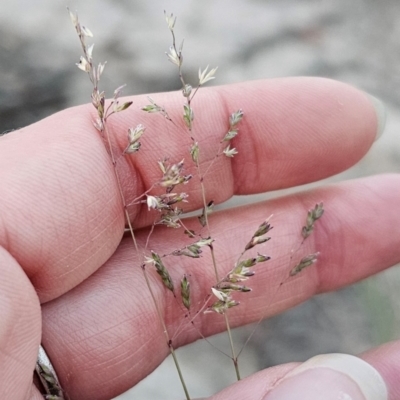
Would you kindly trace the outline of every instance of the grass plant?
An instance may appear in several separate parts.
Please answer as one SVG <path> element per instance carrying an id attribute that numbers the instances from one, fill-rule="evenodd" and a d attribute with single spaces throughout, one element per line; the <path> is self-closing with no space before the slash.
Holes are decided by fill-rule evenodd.
<path id="1" fill-rule="evenodd" d="M 272 258 L 263 252 L 271 238 L 268 233 L 272 230 L 272 216 L 268 216 L 255 227 L 253 233 L 243 245 L 230 269 L 226 272 L 221 268 L 215 250 L 219 240 L 213 236 L 212 217 L 214 202 L 207 193 L 205 183 L 212 173 L 215 161 L 221 157 L 233 158 L 241 150 L 234 147 L 234 138 L 241 133 L 240 125 L 246 113 L 241 109 L 233 110 L 226 117 L 226 130 L 221 133 L 213 159 L 207 164 L 203 162 L 201 145 L 202 125 L 196 118 L 195 97 L 201 88 L 216 77 L 217 68 L 206 68 L 198 70 L 198 80 L 194 86 L 186 80 L 183 68 L 183 41 L 179 46 L 175 33 L 176 16 L 165 13 L 165 19 L 171 35 L 171 45 L 166 54 L 168 60 L 175 66 L 181 84 L 182 104 L 180 119 L 171 118 L 169 111 L 149 96 L 148 103 L 141 108 L 144 113 L 156 114 L 174 127 L 174 131 L 182 131 L 191 141 L 184 160 L 170 160 L 168 154 L 158 154 L 159 178 L 130 203 L 125 197 L 123 183 L 117 167 L 123 157 L 140 157 L 141 140 L 147 128 L 139 122 L 136 126 L 126 127 L 126 147 L 121 151 L 116 144 L 115 135 L 109 123 L 110 118 L 118 118 L 118 114 L 127 110 L 132 106 L 132 101 L 121 100 L 122 86 L 117 88 L 109 100 L 100 88 L 100 82 L 106 63 L 95 63 L 93 57 L 94 44 L 87 44 L 93 36 L 92 32 L 79 21 L 77 13 L 68 10 L 78 36 L 82 51 L 77 67 L 88 75 L 92 86 L 91 101 L 97 115 L 93 123 L 104 142 L 110 157 L 122 204 L 121 213 L 125 214 L 126 230 L 131 237 L 134 251 L 141 256 L 140 265 L 132 265 L 132 268 L 141 268 L 144 281 L 151 295 L 163 333 L 159 340 L 164 340 L 173 358 L 186 399 L 191 399 L 184 377 L 183 369 L 178 361 L 175 350 L 176 338 L 189 326 L 195 328 L 200 338 L 207 340 L 195 322 L 205 313 L 224 319 L 231 354 L 222 353 L 231 359 L 237 380 L 241 380 L 239 359 L 244 347 L 237 351 L 231 334 L 230 311 L 246 299 L 251 290 L 247 282 L 255 276 L 257 268 Z M 212 264 L 200 268 L 213 268 L 215 281 L 208 289 L 208 294 L 201 305 L 192 303 L 192 283 L 189 269 L 178 280 L 173 279 L 171 273 L 176 257 L 193 259 L 192 268 L 201 267 L 196 261 L 201 260 L 206 251 Z M 304 242 L 314 231 L 315 223 L 324 213 L 322 202 L 309 211 L 304 226 L 299 234 L 300 245 L 291 251 L 287 277 L 280 286 L 307 267 L 315 263 L 319 253 L 308 254 L 295 261 Z M 183 323 L 173 332 L 169 332 L 150 277 L 154 273 L 158 274 L 159 284 L 164 286 L 165 296 L 174 296 L 176 307 L 181 310 Z M 182 243 L 177 243 L 176 249 L 167 255 L 152 247 L 151 234 L 161 225 L 182 231 Z M 145 245 L 140 247 L 135 236 L 135 227 L 130 219 L 129 208 L 135 205 L 145 205 L 150 213 L 154 216 Z M 186 227 L 182 205 L 190 201 L 184 186 L 190 182 L 198 186 L 203 201 L 198 216 L 198 229 L 193 230 Z M 194 175 L 186 173 L 186 158 L 192 164 L 189 168 L 195 171 Z"/>

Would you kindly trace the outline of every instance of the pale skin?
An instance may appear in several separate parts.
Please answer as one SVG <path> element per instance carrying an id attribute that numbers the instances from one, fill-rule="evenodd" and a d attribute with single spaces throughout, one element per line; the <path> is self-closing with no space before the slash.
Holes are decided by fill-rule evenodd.
<path id="1" fill-rule="evenodd" d="M 169 353 L 140 266 L 141 254 L 136 253 L 129 237 L 123 238 L 125 221 L 112 164 L 99 135 L 92 125 L 94 110 L 90 105 L 66 110 L 40 122 L 0 138 L 0 387 L 0 399 L 42 399 L 32 380 L 39 343 L 43 344 L 70 399 L 109 399 L 132 387 L 157 367 Z M 233 211 L 225 211 L 211 215 L 211 228 L 221 272 L 230 270 L 237 252 L 265 218 L 274 213 L 272 239 L 262 250 L 273 259 L 259 267 L 249 284 L 254 290 L 240 299 L 242 304 L 230 312 L 231 326 L 239 326 L 283 311 L 319 293 L 334 290 L 357 281 L 400 262 L 400 175 L 393 174 L 366 178 L 324 187 Z M 344 84 L 322 79 L 294 78 L 246 83 L 200 91 L 193 104 L 196 114 L 195 134 L 200 143 L 202 164 L 206 166 L 225 130 L 228 114 L 242 107 L 245 113 L 240 132 L 233 143 L 240 153 L 232 159 L 219 157 L 205 181 L 208 198 L 220 203 L 235 194 L 251 194 L 299 185 L 328 177 L 348 168 L 363 157 L 375 140 L 377 118 L 371 102 L 364 93 Z M 110 131 L 116 135 L 121 149 L 125 148 L 127 127 L 141 123 L 147 127 L 140 153 L 119 160 L 118 167 L 128 204 L 160 176 L 156 161 L 166 155 L 176 163 L 185 157 L 190 171 L 188 152 L 190 141 L 185 134 L 159 116 L 145 114 L 138 109 L 147 103 L 145 96 L 138 96 L 130 109 L 110 119 Z M 277 289 L 288 273 L 288 252 L 297 245 L 307 210 L 320 201 L 324 202 L 326 211 L 314 234 L 304 246 L 305 253 L 321 251 L 319 262 Z M 394 342 L 360 356 L 379 371 L 387 385 L 390 399 L 400 398 L 400 342 Z M 285 364 L 259 373 L 214 396 L 218 400 L 233 398 L 230 392 L 243 399 L 262 398 L 295 364 Z M 194 304 L 201 305 L 216 279 L 206 253 L 201 263 L 195 263 L 190 259 L 178 259 L 170 271 L 174 279 L 179 279 L 185 271 L 191 275 Z M 162 285 L 154 271 L 148 272 L 171 337 L 183 320 L 183 311 Z M 206 336 L 225 330 L 223 318 L 213 314 L 196 318 L 197 330 L 189 325 L 173 341 L 175 348 L 199 339 L 199 331 Z M 167 254 L 181 245 L 182 231 L 163 228 L 154 230 L 149 247 Z M 132 206 L 129 210 L 139 245 L 145 243 L 150 223 L 155 216 L 144 207 Z M 180 118 L 182 97 L 177 93 L 152 95 L 176 119 Z M 194 180 L 183 189 L 190 195 L 186 210 L 201 208 L 201 197 Z M 189 221 L 188 226 L 197 227 L 197 221 Z"/>

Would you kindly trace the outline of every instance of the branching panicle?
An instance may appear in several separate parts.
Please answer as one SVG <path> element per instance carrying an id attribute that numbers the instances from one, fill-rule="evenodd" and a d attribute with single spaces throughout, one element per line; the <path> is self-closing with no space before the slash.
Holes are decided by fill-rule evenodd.
<path id="1" fill-rule="evenodd" d="M 178 206 L 188 201 L 188 194 L 177 189 L 177 185 L 186 185 L 192 178 L 192 174 L 184 174 L 184 160 L 171 164 L 166 156 L 157 162 L 162 177 L 131 203 L 127 204 L 122 185 L 117 169 L 117 163 L 121 156 L 129 156 L 137 152 L 141 147 L 141 140 L 146 128 L 141 124 L 128 128 L 125 148 L 121 154 L 114 155 L 114 144 L 108 126 L 108 118 L 131 107 L 133 101 L 119 101 L 125 85 L 120 86 L 114 91 L 112 99 L 106 101 L 105 93 L 98 88 L 106 63 L 94 64 L 93 59 L 94 44 L 86 44 L 87 38 L 92 38 L 93 34 L 88 28 L 80 24 L 77 14 L 68 10 L 73 24 L 78 35 L 83 52 L 77 65 L 79 69 L 87 73 L 92 84 L 91 102 L 97 113 L 94 125 L 104 140 L 110 154 L 126 220 L 137 254 L 142 255 L 141 264 L 144 278 L 158 315 L 165 339 L 175 363 L 187 399 L 191 400 L 173 347 L 173 337 L 170 337 L 162 312 L 152 288 L 146 266 L 152 266 L 163 284 L 178 302 L 179 293 L 182 303 L 177 303 L 186 316 L 191 316 L 191 285 L 185 273 L 179 282 L 174 282 L 164 262 L 166 257 L 172 256 L 199 259 L 209 251 L 215 275 L 215 283 L 209 289 L 208 297 L 196 315 L 204 313 L 217 313 L 224 317 L 231 348 L 231 356 L 235 369 L 237 378 L 240 379 L 238 358 L 242 350 L 237 355 L 234 347 L 228 315 L 230 309 L 240 304 L 236 297 L 253 290 L 242 283 L 255 275 L 257 266 L 271 259 L 271 257 L 260 253 L 256 255 L 247 252 L 255 247 L 267 243 L 271 238 L 268 234 L 272 228 L 269 221 L 270 217 L 261 223 L 250 238 L 230 270 L 223 276 L 214 251 L 214 239 L 211 233 L 209 217 L 213 210 L 214 202 L 208 199 L 204 182 L 206 176 L 217 158 L 223 156 L 231 158 L 239 153 L 232 143 L 239 133 L 239 126 L 244 116 L 242 108 L 229 115 L 226 130 L 222 132 L 217 151 L 206 169 L 202 172 L 202 165 L 199 133 L 196 128 L 198 123 L 193 106 L 193 100 L 198 90 L 209 81 L 214 80 L 218 67 L 198 70 L 198 82 L 193 86 L 185 81 L 182 68 L 183 62 L 183 42 L 178 48 L 174 31 L 177 17 L 164 11 L 165 19 L 172 36 L 172 43 L 166 54 L 169 61 L 177 67 L 180 81 L 183 101 L 180 119 L 176 123 L 170 116 L 165 108 L 148 96 L 149 103 L 141 108 L 144 112 L 159 114 L 174 125 L 178 129 L 182 129 L 191 140 L 188 154 L 194 165 L 203 202 L 201 214 L 197 217 L 200 224 L 198 233 L 186 227 L 182 215 L 184 210 Z M 156 252 L 147 250 L 151 235 L 157 224 L 176 229 L 183 227 L 185 234 L 191 239 L 190 243 L 162 256 Z M 127 208 L 133 204 L 146 206 L 155 215 L 144 248 L 139 249 Z M 323 204 L 319 203 L 307 213 L 306 223 L 301 232 L 303 239 L 297 251 L 314 230 L 315 223 L 324 213 Z M 290 278 L 316 262 L 320 253 L 316 252 L 303 257 L 289 272 Z M 175 292 L 175 283 L 180 289 Z M 194 318 L 191 317 L 192 326 Z"/>

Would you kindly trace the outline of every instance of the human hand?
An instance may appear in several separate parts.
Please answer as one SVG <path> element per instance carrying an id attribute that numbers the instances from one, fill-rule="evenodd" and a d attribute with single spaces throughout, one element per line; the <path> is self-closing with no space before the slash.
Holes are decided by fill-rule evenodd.
<path id="1" fill-rule="evenodd" d="M 70 399 L 110 399 L 134 385 L 156 368 L 169 353 L 140 266 L 140 255 L 136 254 L 128 238 L 123 239 L 124 217 L 111 162 L 100 137 L 93 127 L 92 106 L 83 106 L 66 110 L 40 122 L 0 138 L 0 275 L 0 394 L 2 399 L 42 399 L 31 381 L 39 344 L 43 344 Z M 400 214 L 397 209 L 400 196 L 400 175 L 385 175 L 351 181 L 234 210 L 212 214 L 212 233 L 218 240 L 217 255 L 224 270 L 230 270 L 239 245 L 243 243 L 265 217 L 274 214 L 274 239 L 269 244 L 268 253 L 274 258 L 253 277 L 254 298 L 231 310 L 231 323 L 238 326 L 281 312 L 318 293 L 337 289 L 400 262 Z M 201 90 L 196 97 L 196 120 L 201 121 L 202 160 L 209 161 L 220 134 L 225 128 L 225 113 L 243 107 L 246 115 L 234 144 L 240 153 L 233 159 L 219 158 L 205 182 L 207 193 L 218 204 L 236 194 L 250 194 L 294 186 L 318 180 L 347 169 L 364 155 L 375 139 L 379 122 L 370 97 L 346 85 L 324 79 L 294 78 L 240 84 Z M 135 111 L 147 101 L 139 95 L 130 109 L 110 121 L 112 130 L 117 136 L 122 150 L 125 146 L 126 127 L 139 122 L 148 127 L 142 150 L 137 156 L 120 159 L 118 166 L 128 202 L 145 191 L 159 174 L 156 160 L 167 155 L 174 161 L 186 157 L 188 145 L 183 137 L 163 120 Z M 319 231 L 306 246 L 321 253 L 318 264 L 288 282 L 283 290 L 276 291 L 288 268 L 286 255 L 294 245 L 308 208 L 321 200 L 325 203 L 326 213 L 319 223 Z M 290 399 L 279 393 L 285 384 L 275 385 L 297 364 L 288 364 L 261 372 L 239 382 L 217 395 L 212 399 L 259 399 Z M 391 343 L 361 357 L 379 371 L 386 383 L 390 399 L 400 398 L 400 343 Z M 192 266 L 190 260 L 180 260 L 172 274 L 179 277 L 187 270 L 192 277 L 193 303 L 200 304 L 216 281 L 212 268 Z M 322 382 L 325 399 L 346 391 L 358 400 L 354 383 L 331 369 L 313 370 L 315 375 L 296 375 L 304 382 Z M 183 314 L 152 272 L 151 277 L 158 302 L 162 305 L 168 329 L 173 333 L 182 322 Z M 163 254 L 177 248 L 182 232 L 157 227 L 151 238 L 151 245 Z M 129 208 L 138 243 L 145 243 L 151 216 L 140 206 Z M 216 315 L 206 315 L 196 320 L 203 335 L 208 336 L 224 330 L 224 321 Z M 159 94 L 156 99 L 180 116 L 179 94 Z M 190 326 L 173 341 L 176 348 L 199 339 L 199 332 Z M 201 207 L 202 200 L 194 182 L 188 184 L 188 211 Z M 301 393 L 298 385 L 291 388 L 294 398 L 320 398 L 308 387 L 307 397 Z"/>

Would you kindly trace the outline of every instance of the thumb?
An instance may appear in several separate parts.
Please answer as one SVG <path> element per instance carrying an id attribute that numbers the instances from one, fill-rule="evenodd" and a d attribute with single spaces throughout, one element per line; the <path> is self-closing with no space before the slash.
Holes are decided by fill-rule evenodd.
<path id="1" fill-rule="evenodd" d="M 290 372 L 267 394 L 263 398 L 263 400 L 284 400 L 297 399 L 318 400 L 322 399 L 327 400 L 347 399 L 356 400 L 388 400 L 388 393 L 384 381 L 380 374 L 368 363 L 357 357 L 345 354 L 327 354 L 314 357 L 297 367 Z"/>
<path id="2" fill-rule="evenodd" d="M 32 378 L 41 337 L 41 325 L 40 304 L 34 288 L 18 263 L 4 248 L 0 247 L 0 375 L 0 399 L 26 400 L 31 395 L 32 387 Z"/>
<path id="3" fill-rule="evenodd" d="M 360 358 L 345 354 L 326 354 L 314 357 L 301 364 L 285 364 L 261 371 L 235 384 L 210 398 L 210 400 L 219 400 L 237 398 L 244 400 L 256 399 L 269 400 L 296 400 L 300 399 L 315 400 L 336 400 L 340 399 L 347 400 L 389 400 L 387 387 L 381 375 L 373 366 Z"/>

